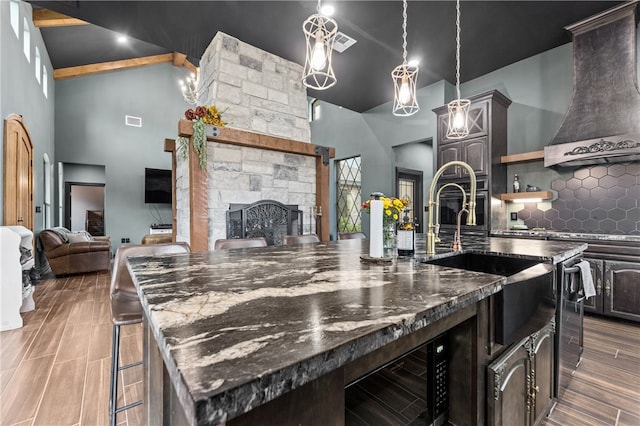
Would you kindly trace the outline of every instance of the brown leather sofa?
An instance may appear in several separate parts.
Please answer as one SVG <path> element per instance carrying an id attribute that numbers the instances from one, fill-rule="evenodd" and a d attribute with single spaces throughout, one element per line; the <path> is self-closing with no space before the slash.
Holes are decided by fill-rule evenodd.
<path id="1" fill-rule="evenodd" d="M 93 237 L 86 233 L 84 240 L 78 241 L 84 237 L 78 233 L 73 233 L 63 228 L 57 228 L 41 231 L 39 238 L 53 273 L 57 276 L 62 275 L 84 273 L 98 271 L 109 270 L 110 262 L 110 241 L 109 237 Z"/>

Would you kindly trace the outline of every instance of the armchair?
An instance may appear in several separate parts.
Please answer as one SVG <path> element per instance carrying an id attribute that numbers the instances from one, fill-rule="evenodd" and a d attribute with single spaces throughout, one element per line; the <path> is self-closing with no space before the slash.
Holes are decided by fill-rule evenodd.
<path id="1" fill-rule="evenodd" d="M 109 270 L 110 260 L 110 237 L 94 237 L 85 232 L 73 232 L 61 227 L 41 231 L 39 237 L 43 248 L 52 270 L 55 275 L 77 274 L 98 271 Z"/>

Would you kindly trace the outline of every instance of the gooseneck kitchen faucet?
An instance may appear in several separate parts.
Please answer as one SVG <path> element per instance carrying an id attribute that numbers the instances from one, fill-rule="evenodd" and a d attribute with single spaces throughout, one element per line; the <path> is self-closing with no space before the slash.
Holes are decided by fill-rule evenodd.
<path id="1" fill-rule="evenodd" d="M 475 174 L 471 166 L 465 162 L 459 161 L 452 161 L 445 164 L 437 170 L 430 185 L 429 194 L 429 207 L 427 237 L 427 244 L 426 251 L 427 255 L 435 255 L 435 247 L 439 226 L 439 211 L 434 215 L 434 209 L 439 209 L 439 199 L 440 191 L 435 195 L 435 189 L 438 181 L 444 171 L 451 167 L 461 167 L 468 171 L 471 183 L 468 206 L 467 225 L 476 225 L 476 215 L 475 211 L 476 201 L 476 186 L 477 186 Z M 466 208 L 463 201 L 462 209 Z"/>

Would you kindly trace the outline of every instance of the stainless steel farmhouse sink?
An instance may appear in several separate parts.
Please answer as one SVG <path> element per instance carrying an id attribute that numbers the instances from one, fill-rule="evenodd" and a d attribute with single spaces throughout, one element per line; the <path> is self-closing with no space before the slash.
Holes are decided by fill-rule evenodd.
<path id="1" fill-rule="evenodd" d="M 525 337 L 543 327 L 555 315 L 554 265 L 534 260 L 516 257 L 466 252 L 436 259 L 425 260 L 424 263 L 498 275 L 506 276 L 507 280 L 502 291 L 496 294 L 493 299 L 494 323 L 494 333 L 495 342 L 504 345 L 508 345 Z"/>

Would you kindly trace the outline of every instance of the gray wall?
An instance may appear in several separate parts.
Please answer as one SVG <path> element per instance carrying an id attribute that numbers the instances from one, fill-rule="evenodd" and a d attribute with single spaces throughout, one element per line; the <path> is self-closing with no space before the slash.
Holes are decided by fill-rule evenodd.
<path id="1" fill-rule="evenodd" d="M 164 138 L 176 138 L 178 121 L 189 106 L 183 100 L 176 81 L 184 76 L 184 71 L 168 63 L 56 81 L 56 114 L 55 118 L 56 160 L 65 163 L 101 165 L 105 167 L 105 227 L 114 247 L 118 246 L 122 238 L 130 238 L 132 243 L 139 243 L 142 237 L 149 232 L 149 225 L 161 221 L 171 223 L 171 207 L 167 205 L 152 205 L 144 203 L 144 167 L 171 169 L 171 154 L 163 152 Z M 125 126 L 125 114 L 142 118 L 142 128 Z"/>
<path id="2" fill-rule="evenodd" d="M 20 23 L 19 40 L 15 35 L 10 24 L 9 1 L 0 1 L 0 115 L 3 120 L 9 115 L 14 113 L 22 115 L 30 133 L 33 145 L 34 171 L 34 206 L 42 206 L 44 199 L 44 180 L 43 155 L 47 153 L 51 162 L 55 162 L 54 147 L 54 110 L 55 88 L 53 77 L 53 70 L 39 30 L 31 25 L 32 8 L 28 3 L 20 3 Z M 40 49 L 41 63 L 48 70 L 48 98 L 43 94 L 42 87 L 35 78 L 35 45 Z M 24 16 L 30 24 L 31 53 L 31 61 L 28 62 L 23 52 L 22 29 Z M 2 216 L 3 206 L 3 181 L 4 177 L 3 162 L 0 162 L 0 224 L 4 224 Z M 37 234 L 43 227 L 42 213 L 34 213 L 34 230 Z"/>
<path id="3" fill-rule="evenodd" d="M 395 196 L 395 166 L 422 170 L 424 174 L 424 181 L 427 188 L 433 174 L 434 159 L 432 149 L 422 149 L 418 157 L 410 161 L 405 157 L 397 159 L 394 150 L 395 146 L 436 139 L 436 118 L 432 109 L 442 105 L 449 99 L 452 93 L 452 87 L 448 82 L 442 81 L 419 90 L 417 94 L 420 111 L 410 117 L 397 117 L 392 114 L 392 100 L 362 114 L 321 101 L 321 117 L 311 123 L 312 143 L 336 148 L 336 160 L 358 155 L 362 155 L 362 196 L 364 200 L 373 192 L 380 191 L 389 196 Z M 332 208 L 330 220 L 332 238 L 336 238 L 336 213 Z M 367 234 L 369 226 L 368 215 L 362 214 L 362 229 Z M 336 202 L 336 191 L 334 185 L 330 189 L 330 202 L 333 207 Z M 335 176 L 335 168 L 332 162 L 332 176 Z M 332 184 L 336 185 L 334 177 Z"/>

